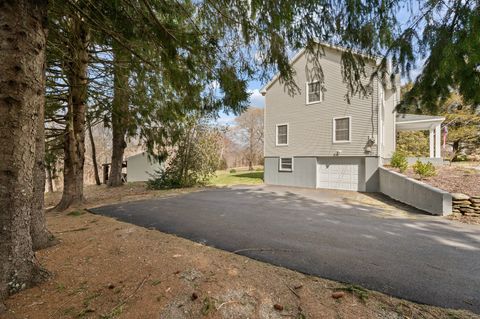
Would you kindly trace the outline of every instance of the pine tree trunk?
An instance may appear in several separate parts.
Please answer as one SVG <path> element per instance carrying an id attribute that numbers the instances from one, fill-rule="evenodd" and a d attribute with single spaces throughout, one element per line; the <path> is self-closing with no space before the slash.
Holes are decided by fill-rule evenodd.
<path id="1" fill-rule="evenodd" d="M 124 152 L 126 145 L 125 138 L 128 126 L 129 116 L 129 88 L 128 84 L 129 74 L 129 54 L 121 46 L 113 44 L 114 62 L 114 94 L 112 106 L 112 153 L 110 175 L 108 181 L 109 186 L 122 186 L 122 172 Z"/>
<path id="2" fill-rule="evenodd" d="M 87 87 L 87 70 L 89 58 L 88 54 L 89 36 L 89 30 L 83 21 L 79 17 L 73 16 L 72 21 L 71 37 L 69 60 L 66 66 L 66 72 L 69 86 L 68 108 L 66 118 L 66 128 L 64 144 L 64 184 L 61 202 L 54 208 L 58 210 L 64 210 L 71 206 L 80 205 L 84 202 L 83 187 L 85 151 L 85 131 L 86 109 Z"/>
<path id="3" fill-rule="evenodd" d="M 33 249 L 36 250 L 45 248 L 53 244 L 52 236 L 46 228 L 46 223 L 44 205 L 45 179 L 45 138 L 44 115 L 44 102 L 42 102 L 39 109 L 38 114 L 37 132 L 35 141 L 36 145 L 35 152 L 35 164 L 33 174 L 34 178 L 33 183 L 33 196 L 31 217 L 30 226 L 30 232 L 32 239 Z M 45 83 L 45 75 L 43 78 L 43 86 Z"/>
<path id="4" fill-rule="evenodd" d="M 89 138 L 90 140 L 92 152 L 92 161 L 94 169 L 94 173 L 96 184 L 97 185 L 101 185 L 101 183 L 98 170 L 98 164 L 96 158 L 96 151 L 95 142 L 93 136 L 92 128 L 91 127 L 91 123 L 90 118 L 89 120 L 87 116 L 88 126 Z"/>
<path id="5" fill-rule="evenodd" d="M 51 169 L 47 167 L 46 171 L 47 175 L 47 178 L 48 192 L 52 193 L 53 191 L 54 193 L 53 178 Z"/>
<path id="6" fill-rule="evenodd" d="M 31 0 L 19 0 L 15 1 L 0 1 L 0 159 L 0 301 L 10 294 L 30 286 L 38 281 L 41 270 L 34 256 L 30 228 L 34 184 L 35 150 L 35 141 L 37 130 L 38 113 L 44 101 L 44 78 L 46 35 L 47 1 Z"/>

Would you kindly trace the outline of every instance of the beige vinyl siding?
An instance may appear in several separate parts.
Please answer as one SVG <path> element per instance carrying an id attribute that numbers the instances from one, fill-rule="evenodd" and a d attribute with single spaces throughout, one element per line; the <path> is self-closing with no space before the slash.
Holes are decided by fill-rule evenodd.
<path id="1" fill-rule="evenodd" d="M 334 156 L 337 151 L 341 151 L 340 156 L 377 156 L 377 145 L 374 146 L 371 153 L 366 154 L 364 150 L 368 136 L 373 135 L 377 138 L 378 115 L 377 98 L 377 84 L 374 82 L 374 93 L 369 97 L 354 96 L 348 104 L 345 97 L 347 90 L 342 78 L 340 61 L 341 53 L 335 49 L 325 48 L 326 55 L 322 57 L 321 62 L 325 78 L 323 97 L 321 102 L 307 105 L 305 91 L 307 81 L 306 74 L 308 73 L 306 53 L 293 64 L 296 72 L 295 80 L 302 92 L 292 97 L 285 90 L 283 85 L 276 80 L 267 90 L 266 96 L 265 123 L 265 156 Z M 351 143 L 333 144 L 333 118 L 351 116 Z M 288 123 L 289 138 L 288 146 L 276 147 L 276 124 Z"/>
<path id="2" fill-rule="evenodd" d="M 382 116 L 384 125 L 383 132 L 383 148 L 381 156 L 384 158 L 390 158 L 395 150 L 396 133 L 395 126 L 395 119 L 396 115 L 395 108 L 398 101 L 399 93 L 391 89 L 386 89 L 385 96 L 385 100 L 383 112 Z"/>
<path id="3" fill-rule="evenodd" d="M 162 169 L 163 165 L 154 158 L 149 158 L 145 152 L 127 158 L 127 182 L 147 181 L 150 179 Z"/>

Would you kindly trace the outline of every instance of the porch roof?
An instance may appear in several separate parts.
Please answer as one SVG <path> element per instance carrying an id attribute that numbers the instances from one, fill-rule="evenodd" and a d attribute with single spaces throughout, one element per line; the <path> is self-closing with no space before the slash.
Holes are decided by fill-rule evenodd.
<path id="1" fill-rule="evenodd" d="M 441 124 L 445 119 L 445 117 L 439 116 L 435 116 L 412 114 L 396 114 L 396 127 L 397 131 L 411 131 L 426 130 L 430 130 Z"/>

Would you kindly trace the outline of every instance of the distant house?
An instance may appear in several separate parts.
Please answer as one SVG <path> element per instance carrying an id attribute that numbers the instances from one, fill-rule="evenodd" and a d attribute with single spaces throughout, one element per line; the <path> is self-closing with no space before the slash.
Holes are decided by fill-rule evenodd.
<path id="1" fill-rule="evenodd" d="M 402 114 L 397 114 L 395 107 L 400 99 L 400 92 L 392 87 L 385 87 L 378 81 L 374 80 L 372 93 L 368 97 L 353 96 L 348 103 L 345 97 L 347 90 L 341 71 L 341 55 L 344 49 L 320 43 L 323 48 L 325 55 L 321 57 L 321 65 L 323 73 L 323 82 L 315 76 L 314 67 L 305 49 L 296 54 L 290 62 L 296 73 L 295 80 L 301 89 L 301 93 L 291 97 L 285 90 L 277 75 L 260 91 L 265 97 L 264 137 L 265 177 L 266 184 L 361 191 L 379 191 L 378 168 L 389 160 L 396 147 L 396 132 L 402 130 L 430 130 L 430 160 L 441 162 L 440 147 L 441 125 L 443 117 Z M 372 70 L 378 62 L 372 57 L 369 70 Z M 397 88 L 401 85 L 397 76 Z"/>
<path id="2" fill-rule="evenodd" d="M 127 181 L 130 182 L 147 181 L 152 178 L 152 175 L 156 175 L 154 174 L 164 166 L 155 158 L 151 156 L 149 157 L 146 152 L 143 152 L 126 158 L 127 166 Z"/>

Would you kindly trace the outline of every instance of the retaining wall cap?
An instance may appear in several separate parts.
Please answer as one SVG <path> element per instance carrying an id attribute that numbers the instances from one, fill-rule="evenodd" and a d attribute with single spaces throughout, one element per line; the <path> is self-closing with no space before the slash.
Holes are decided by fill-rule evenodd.
<path id="1" fill-rule="evenodd" d="M 455 200 L 468 200 L 470 197 L 467 195 L 460 193 L 452 193 L 451 196 L 452 194 L 452 199 Z"/>
<path id="2" fill-rule="evenodd" d="M 414 179 L 402 174 L 388 169 L 383 167 L 379 167 L 379 169 L 390 174 L 392 174 L 409 181 L 415 184 L 420 185 L 437 193 L 451 197 L 450 193 L 444 190 L 438 188 L 426 183 L 419 180 Z M 468 196 L 467 199 L 469 198 Z"/>

